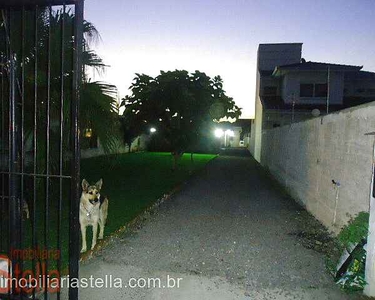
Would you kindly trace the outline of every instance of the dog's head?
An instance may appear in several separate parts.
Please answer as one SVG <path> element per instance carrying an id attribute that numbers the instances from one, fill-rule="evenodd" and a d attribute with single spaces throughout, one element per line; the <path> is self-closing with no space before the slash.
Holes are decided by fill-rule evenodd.
<path id="1" fill-rule="evenodd" d="M 82 182 L 82 193 L 84 194 L 85 198 L 89 200 L 91 204 L 96 204 L 99 200 L 100 192 L 103 182 L 103 180 L 101 179 L 93 185 L 90 185 L 86 179 L 83 179 Z"/>

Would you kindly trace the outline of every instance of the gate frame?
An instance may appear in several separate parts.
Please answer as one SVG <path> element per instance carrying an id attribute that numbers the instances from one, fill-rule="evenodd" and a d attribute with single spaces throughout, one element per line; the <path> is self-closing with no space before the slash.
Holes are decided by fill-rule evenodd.
<path id="1" fill-rule="evenodd" d="M 74 19 L 73 72 L 73 78 L 71 108 L 71 143 L 72 154 L 70 194 L 69 223 L 69 273 L 70 281 L 75 279 L 79 280 L 79 261 L 80 251 L 79 247 L 80 241 L 79 234 L 80 230 L 79 217 L 80 181 L 80 148 L 79 125 L 79 108 L 83 69 L 82 68 L 83 36 L 84 6 L 84 0 L 0 0 L 0 10 L 5 9 L 11 9 L 24 11 L 25 7 L 32 8 L 73 5 L 75 9 Z M 19 172 L 17 158 L 17 135 L 15 130 L 17 123 L 15 91 L 16 91 L 14 60 L 10 58 L 11 64 L 10 70 L 9 99 L 10 119 L 9 125 L 11 128 L 9 138 L 9 198 L 15 201 L 9 201 L 10 205 L 10 218 L 12 227 L 18 232 L 12 235 L 17 239 L 11 239 L 11 245 L 15 250 L 19 244 L 18 238 L 19 236 L 20 224 L 17 220 L 21 218 L 20 211 L 20 201 L 17 190 L 17 175 L 23 175 L 23 172 Z M 74 300 L 78 299 L 78 286 L 73 287 L 69 287 L 69 299 Z M 12 56 L 11 48 L 9 55 Z"/>

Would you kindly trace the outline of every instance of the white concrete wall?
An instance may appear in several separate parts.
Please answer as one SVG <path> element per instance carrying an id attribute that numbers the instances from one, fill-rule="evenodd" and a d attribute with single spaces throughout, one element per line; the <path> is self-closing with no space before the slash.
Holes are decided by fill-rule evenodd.
<path id="1" fill-rule="evenodd" d="M 240 136 L 242 129 L 241 127 L 235 127 L 232 129 L 234 133 L 234 135 L 232 139 L 230 139 L 230 143 L 227 144 L 230 144 L 232 148 L 233 147 L 239 147 L 240 140 Z"/>
<path id="2" fill-rule="evenodd" d="M 259 162 L 260 156 L 260 140 L 259 138 L 261 134 L 262 118 L 263 111 L 262 106 L 260 99 L 260 74 L 258 70 L 258 66 L 257 64 L 256 73 L 256 80 L 255 103 L 255 117 L 253 121 L 252 119 L 251 127 L 249 149 L 250 153 L 252 154 L 255 159 L 256 155 Z M 259 148 L 257 151 L 256 148 L 257 147 Z M 259 61 L 259 56 L 258 59 Z"/>
<path id="3" fill-rule="evenodd" d="M 375 102 L 344 110 L 340 112 L 273 129 L 263 130 L 262 143 L 261 164 L 268 168 L 273 175 L 288 189 L 292 196 L 309 210 L 313 215 L 334 232 L 338 232 L 351 216 L 355 216 L 359 211 L 369 211 L 369 194 L 371 183 L 373 136 L 366 136 L 365 133 L 375 131 Z M 339 192 L 337 195 L 337 188 L 331 181 L 340 182 Z M 333 222 L 336 210 L 336 223 Z"/>
<path id="4" fill-rule="evenodd" d="M 260 161 L 261 151 L 262 130 L 263 114 L 263 108 L 259 95 L 256 99 L 255 108 L 255 117 L 254 122 L 251 127 L 251 134 L 250 149 L 249 147 L 250 152 L 257 161 Z"/>
<path id="5" fill-rule="evenodd" d="M 255 128 L 254 130 L 255 124 L 255 119 L 252 119 L 251 122 L 251 128 L 249 140 L 248 149 L 250 153 L 254 156 L 254 154 L 255 148 L 254 150 L 255 142 Z"/>

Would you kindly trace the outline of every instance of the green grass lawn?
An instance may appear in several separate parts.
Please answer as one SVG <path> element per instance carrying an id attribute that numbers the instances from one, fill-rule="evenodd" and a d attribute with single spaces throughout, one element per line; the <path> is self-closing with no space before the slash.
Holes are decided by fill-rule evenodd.
<path id="1" fill-rule="evenodd" d="M 92 184 L 102 178 L 103 180 L 102 194 L 109 197 L 109 209 L 108 220 L 105 230 L 105 237 L 114 232 L 131 220 L 151 204 L 173 188 L 187 179 L 191 173 L 200 169 L 209 161 L 215 157 L 215 155 L 203 154 L 194 154 L 194 163 L 192 164 L 190 160 L 190 154 L 184 154 L 180 161 L 179 168 L 174 171 L 171 170 L 172 162 L 172 157 L 170 153 L 156 153 L 144 152 L 137 153 L 114 155 L 110 157 L 99 157 L 82 160 L 81 167 L 81 179 L 85 178 Z M 88 240 L 91 244 L 91 236 Z"/>
<path id="2" fill-rule="evenodd" d="M 181 159 L 177 170 L 172 171 L 172 158 L 170 153 L 155 153 L 144 152 L 140 153 L 123 154 L 83 159 L 81 163 L 81 179 L 86 178 L 92 185 L 102 177 L 103 185 L 101 193 L 109 197 L 109 208 L 107 224 L 105 228 L 105 237 L 112 234 L 125 225 L 150 205 L 178 185 L 190 177 L 193 172 L 203 168 L 216 155 L 200 154 L 194 154 L 194 164 L 190 160 L 190 154 L 185 154 Z M 58 180 L 51 180 L 51 194 L 49 200 L 49 207 L 48 234 L 44 237 L 45 219 L 45 197 L 39 197 L 37 205 L 36 230 L 37 246 L 44 250 L 46 237 L 49 249 L 56 249 L 57 245 Z M 62 216 L 61 240 L 62 246 L 61 252 L 62 270 L 66 269 L 68 262 L 69 204 L 69 181 L 64 181 L 64 194 Z M 23 249 L 32 248 L 31 235 L 31 220 L 24 220 L 24 232 Z M 88 250 L 91 246 L 92 232 L 90 227 L 87 233 Z M 50 259 L 48 267 L 49 270 L 57 268 L 56 261 Z M 25 261 L 24 268 L 31 269 L 31 261 Z"/>

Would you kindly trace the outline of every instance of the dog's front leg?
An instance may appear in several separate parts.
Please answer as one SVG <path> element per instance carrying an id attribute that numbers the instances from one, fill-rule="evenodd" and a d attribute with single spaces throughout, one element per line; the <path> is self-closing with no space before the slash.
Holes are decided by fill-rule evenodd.
<path id="1" fill-rule="evenodd" d="M 95 222 L 93 225 L 93 236 L 91 250 L 93 250 L 96 244 L 97 240 L 97 236 L 98 222 Z"/>
<path id="2" fill-rule="evenodd" d="M 81 228 L 82 242 L 82 246 L 81 253 L 86 252 L 87 250 L 86 235 L 86 226 L 81 224 Z"/>
<path id="3" fill-rule="evenodd" d="M 103 239 L 104 231 L 104 226 L 105 226 L 102 220 L 100 218 L 99 221 L 99 228 L 100 226 L 99 235 L 99 240 Z"/>

